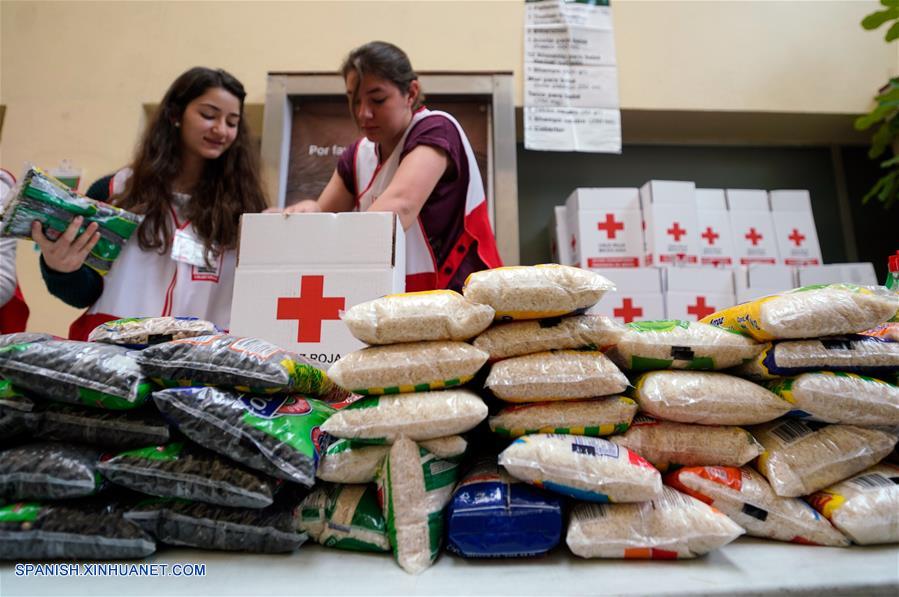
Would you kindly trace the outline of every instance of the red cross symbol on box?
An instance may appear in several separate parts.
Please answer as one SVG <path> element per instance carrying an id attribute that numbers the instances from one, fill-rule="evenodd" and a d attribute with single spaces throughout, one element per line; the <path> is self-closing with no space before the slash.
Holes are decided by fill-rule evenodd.
<path id="1" fill-rule="evenodd" d="M 300 297 L 278 297 L 276 320 L 298 320 L 297 342 L 320 342 L 322 324 L 323 320 L 338 320 L 340 311 L 345 308 L 345 297 L 323 297 L 323 284 L 324 276 L 308 276 L 304 275 L 301 279 Z"/>
<path id="2" fill-rule="evenodd" d="M 681 236 L 685 235 L 687 231 L 679 226 L 679 222 L 675 221 L 672 227 L 667 230 L 667 233 L 673 236 L 675 242 L 679 242 Z"/>
<path id="3" fill-rule="evenodd" d="M 616 237 L 617 231 L 624 229 L 624 223 L 616 221 L 613 214 L 606 214 L 605 222 L 597 222 L 597 229 L 606 232 L 608 239 L 615 239 Z"/>
<path id="4" fill-rule="evenodd" d="M 801 234 L 795 227 L 789 237 L 788 235 L 788 239 L 794 242 L 797 247 L 801 246 L 802 242 L 806 239 L 806 236 Z"/>
<path id="5" fill-rule="evenodd" d="M 690 314 L 695 316 L 697 320 L 700 320 L 716 311 L 714 307 L 706 304 L 706 300 L 704 296 L 698 296 L 695 305 L 688 305 L 687 312 Z"/>
<path id="6" fill-rule="evenodd" d="M 643 313 L 642 307 L 633 305 L 633 302 L 631 298 L 624 298 L 621 307 L 613 309 L 613 315 L 616 317 L 621 317 L 625 323 L 629 323 L 638 317 L 642 317 Z"/>
<path id="7" fill-rule="evenodd" d="M 707 227 L 705 232 L 700 236 L 707 240 L 709 246 L 714 245 L 716 240 L 720 237 L 720 234 L 716 233 L 711 227 Z"/>
<path id="8" fill-rule="evenodd" d="M 763 235 L 759 234 L 754 227 L 751 227 L 749 233 L 743 236 L 751 242 L 753 246 L 757 246 L 758 242 L 763 239 Z"/>

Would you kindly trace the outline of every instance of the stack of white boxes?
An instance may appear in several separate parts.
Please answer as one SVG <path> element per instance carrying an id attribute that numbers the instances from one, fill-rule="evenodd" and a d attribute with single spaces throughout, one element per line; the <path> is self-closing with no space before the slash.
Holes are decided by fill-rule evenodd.
<path id="1" fill-rule="evenodd" d="M 644 252 L 643 221 L 640 206 L 640 192 L 635 188 L 581 188 L 575 190 L 566 201 L 567 219 L 567 228 L 571 235 L 571 260 L 567 263 L 587 269 L 608 268 L 636 268 L 646 264 L 643 259 Z"/>

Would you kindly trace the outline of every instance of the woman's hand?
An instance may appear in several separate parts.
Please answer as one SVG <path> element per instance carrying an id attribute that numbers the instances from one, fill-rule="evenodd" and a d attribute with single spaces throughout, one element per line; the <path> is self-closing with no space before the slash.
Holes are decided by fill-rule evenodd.
<path id="1" fill-rule="evenodd" d="M 62 235 L 55 241 L 50 240 L 43 232 L 41 223 L 37 221 L 32 222 L 31 236 L 39 246 L 46 265 L 55 272 L 66 273 L 73 272 L 81 268 L 87 256 L 100 239 L 99 227 L 97 223 L 91 222 L 79 236 L 78 231 L 83 221 L 83 217 L 77 216 L 70 224 Z"/>
<path id="2" fill-rule="evenodd" d="M 285 208 L 282 212 L 286 214 L 293 213 L 320 213 L 322 210 L 317 200 L 303 200 Z"/>

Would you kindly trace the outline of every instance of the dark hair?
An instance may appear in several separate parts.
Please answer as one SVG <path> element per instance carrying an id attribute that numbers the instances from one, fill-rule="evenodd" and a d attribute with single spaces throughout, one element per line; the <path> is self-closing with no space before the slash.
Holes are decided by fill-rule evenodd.
<path id="1" fill-rule="evenodd" d="M 234 142 L 219 158 L 206 161 L 202 176 L 182 214 L 190 221 L 206 249 L 225 250 L 237 245 L 240 214 L 261 212 L 267 205 L 260 178 L 256 151 L 251 148 L 248 129 L 243 117 L 246 92 L 241 82 L 224 70 L 194 67 L 179 76 L 168 89 L 142 137 L 131 166 L 132 173 L 123 192 L 112 198 L 114 204 L 146 216 L 138 231 L 139 246 L 145 250 L 156 249 L 163 254 L 171 244 L 173 232 L 169 215 L 173 181 L 179 173 L 182 155 L 180 129 L 176 127 L 189 103 L 210 89 L 222 88 L 239 99 L 241 116 Z"/>
<path id="2" fill-rule="evenodd" d="M 403 94 L 408 93 L 412 81 L 418 80 L 418 75 L 412 68 L 409 58 L 403 50 L 396 46 L 387 42 L 379 41 L 373 41 L 352 50 L 343 62 L 340 71 L 345 80 L 350 72 L 355 72 L 360 80 L 364 74 L 371 74 L 389 81 L 396 85 Z M 424 94 L 420 91 L 415 103 L 412 107 L 413 111 L 419 108 L 424 100 Z"/>

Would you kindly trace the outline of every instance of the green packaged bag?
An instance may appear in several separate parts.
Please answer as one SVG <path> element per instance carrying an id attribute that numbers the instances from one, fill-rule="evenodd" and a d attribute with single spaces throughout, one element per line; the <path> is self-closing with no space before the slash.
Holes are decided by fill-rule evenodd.
<path id="1" fill-rule="evenodd" d="M 318 543 L 324 546 L 353 551 L 390 552 L 390 546 L 387 535 L 385 521 L 378 502 L 376 487 L 371 484 L 328 484 L 315 490 L 306 497 L 301 506 L 298 526 Z"/>

